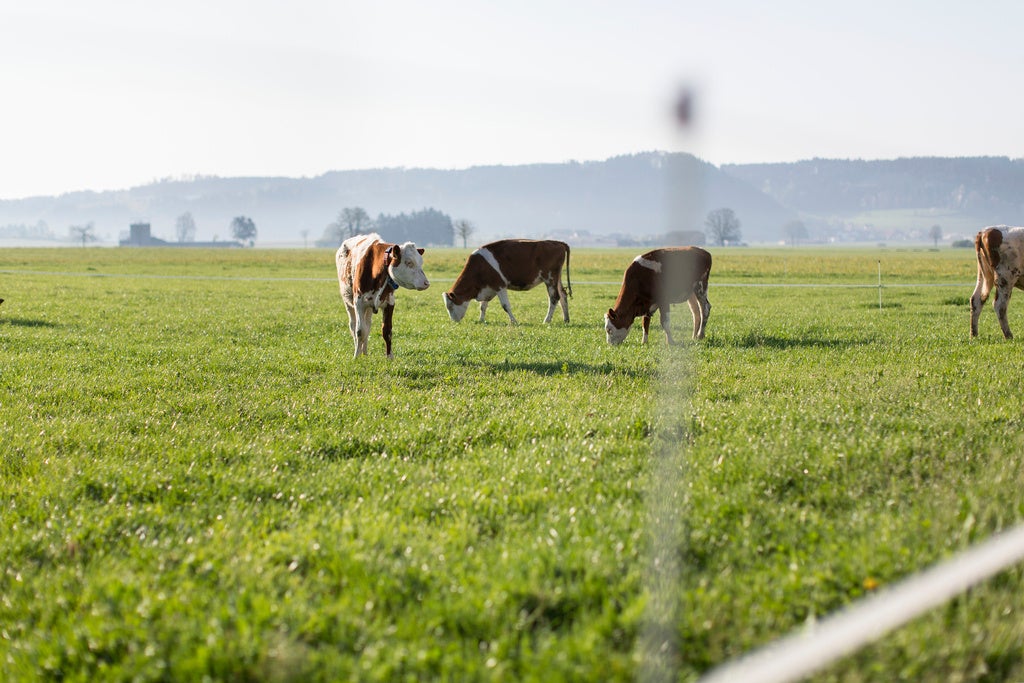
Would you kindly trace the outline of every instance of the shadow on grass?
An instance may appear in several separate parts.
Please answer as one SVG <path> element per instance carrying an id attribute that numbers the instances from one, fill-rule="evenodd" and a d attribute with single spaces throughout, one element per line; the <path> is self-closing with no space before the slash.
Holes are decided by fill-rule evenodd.
<path id="1" fill-rule="evenodd" d="M 386 449 L 383 443 L 351 438 L 333 443 L 320 443 L 302 448 L 300 454 L 309 459 L 329 462 L 378 457 Z"/>
<path id="2" fill-rule="evenodd" d="M 5 324 L 18 327 L 27 327 L 31 328 L 36 327 L 47 327 L 51 328 L 58 327 L 58 324 L 48 321 L 17 318 L 5 318 L 0 315 L 0 325 Z"/>
<path id="3" fill-rule="evenodd" d="M 884 302 L 881 306 L 882 309 L 902 309 L 904 304 L 896 302 Z M 860 308 L 871 310 L 879 310 L 879 305 L 873 302 L 871 303 L 865 303 L 860 305 Z"/>
<path id="4" fill-rule="evenodd" d="M 648 377 L 651 373 L 647 371 L 630 368 L 617 367 L 609 362 L 597 364 L 592 364 L 573 361 L 552 361 L 548 362 L 538 361 L 533 362 L 511 361 L 507 359 L 502 362 L 485 363 L 481 365 L 496 373 L 503 372 L 526 371 L 542 376 L 569 375 L 598 375 L 619 374 L 632 377 Z"/>
<path id="5" fill-rule="evenodd" d="M 704 341 L 708 346 L 722 348 L 739 348 L 743 349 L 760 348 L 767 348 L 781 350 L 797 348 L 836 349 L 845 349 L 874 343 L 875 339 L 869 338 L 850 339 L 832 338 L 825 338 L 817 336 L 785 337 L 769 334 L 761 334 L 754 332 L 750 332 L 736 339 L 725 339 L 717 337 Z"/>

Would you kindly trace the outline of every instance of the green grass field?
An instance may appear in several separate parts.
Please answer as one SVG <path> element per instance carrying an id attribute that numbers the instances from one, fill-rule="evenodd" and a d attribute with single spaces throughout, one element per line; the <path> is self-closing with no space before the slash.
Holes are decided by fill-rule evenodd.
<path id="1" fill-rule="evenodd" d="M 512 327 L 497 304 L 481 326 L 474 303 L 463 324 L 450 323 L 440 298 L 466 256 L 465 250 L 427 250 L 428 291 L 398 291 L 392 362 L 385 359 L 376 316 L 368 356 L 355 361 L 330 251 L 57 249 L 0 251 L 0 582 L 0 677 L 4 680 L 323 680 L 631 680 L 647 666 L 642 641 L 651 603 L 649 558 L 666 545 L 680 566 L 670 601 L 673 676 L 684 681 L 949 556 L 1024 518 L 1024 405 L 1020 397 L 1024 350 L 1003 340 L 989 305 L 982 316 L 980 339 L 968 340 L 968 310 L 975 265 L 970 250 L 714 250 L 707 340 L 667 348 L 657 323 L 645 348 L 636 329 L 620 348 L 606 345 L 601 322 L 634 251 L 573 250 L 571 324 L 543 325 L 544 290 L 510 294 L 520 326 Z M 818 674 L 819 681 L 999 681 L 1024 679 L 1024 579 L 1018 566 Z M 666 470 L 678 479 L 670 495 L 679 535 L 652 533 L 650 490 Z M 689 338 L 689 310 L 674 309 L 677 339 Z M 1010 325 L 1024 336 L 1024 303 L 1010 306 Z"/>

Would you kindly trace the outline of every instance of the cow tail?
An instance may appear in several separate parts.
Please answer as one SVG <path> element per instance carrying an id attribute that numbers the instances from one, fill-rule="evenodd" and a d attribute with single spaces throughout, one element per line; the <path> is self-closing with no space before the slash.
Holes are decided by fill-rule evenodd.
<path id="1" fill-rule="evenodd" d="M 565 289 L 566 293 L 569 297 L 572 297 L 572 292 L 570 272 L 570 248 L 568 244 L 566 244 L 566 253 L 565 257 L 566 271 L 566 285 Z"/>

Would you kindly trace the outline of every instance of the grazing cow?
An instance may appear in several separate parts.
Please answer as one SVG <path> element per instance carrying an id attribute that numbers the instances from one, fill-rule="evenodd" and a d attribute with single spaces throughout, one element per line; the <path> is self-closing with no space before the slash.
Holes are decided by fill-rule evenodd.
<path id="1" fill-rule="evenodd" d="M 975 246 L 978 264 L 976 287 L 971 297 L 971 314 L 970 337 L 978 336 L 978 322 L 982 306 L 988 298 L 990 291 L 995 287 L 994 307 L 1001 328 L 1005 338 L 1010 340 L 1013 336 L 1008 325 L 1007 312 L 1011 293 L 1014 287 L 1024 289 L 1024 227 L 995 226 L 986 228 L 976 235 Z"/>
<path id="2" fill-rule="evenodd" d="M 561 305 L 564 321 L 569 322 L 567 297 L 572 295 L 569 268 L 570 248 L 565 242 L 551 240 L 533 240 L 509 239 L 489 243 L 471 253 L 463 269 L 450 290 L 444 293 L 444 303 L 451 319 L 456 322 L 464 319 L 470 300 L 480 301 L 480 322 L 484 321 L 488 303 L 496 295 L 512 323 L 518 323 L 512 312 L 507 290 L 522 291 L 528 290 L 543 282 L 547 288 L 550 307 L 543 323 L 550 323 L 557 303 Z M 564 289 L 560 279 L 563 261 L 566 269 L 566 284 Z"/>
<path id="3" fill-rule="evenodd" d="M 428 289 L 429 282 L 423 271 L 423 249 L 418 249 L 412 241 L 401 245 L 386 243 L 376 234 L 356 236 L 344 241 L 336 253 L 336 263 L 341 293 L 349 318 L 350 328 L 355 344 L 355 357 L 366 353 L 372 315 L 382 308 L 383 312 L 382 333 L 388 358 L 393 358 L 391 341 L 392 321 L 395 302 L 394 291 L 400 287 L 418 290 Z"/>
<path id="4" fill-rule="evenodd" d="M 675 247 L 652 250 L 635 258 L 625 271 L 622 285 L 614 307 L 609 309 L 605 316 L 605 329 L 608 343 L 615 345 L 620 344 L 626 337 L 635 318 L 642 316 L 643 332 L 642 344 L 647 342 L 651 318 L 656 309 L 660 312 L 660 322 L 669 344 L 673 343 L 670 327 L 670 304 L 688 301 L 693 319 L 693 339 L 703 339 L 711 307 L 707 297 L 708 281 L 712 263 L 711 253 L 697 247 Z"/>

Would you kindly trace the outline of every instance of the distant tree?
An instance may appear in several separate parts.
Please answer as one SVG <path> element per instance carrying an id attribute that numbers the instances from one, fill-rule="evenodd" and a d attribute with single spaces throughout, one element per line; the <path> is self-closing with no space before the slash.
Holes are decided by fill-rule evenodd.
<path id="1" fill-rule="evenodd" d="M 938 241 L 942 239 L 943 233 L 940 225 L 936 224 L 931 227 L 929 231 L 929 236 L 933 239 L 935 247 L 939 246 L 938 245 Z"/>
<path id="2" fill-rule="evenodd" d="M 308 248 L 308 243 L 309 229 L 304 229 L 299 232 L 303 239 L 304 248 Z"/>
<path id="3" fill-rule="evenodd" d="M 94 233 L 94 225 L 92 221 L 84 225 L 73 225 L 69 227 L 69 235 L 73 237 L 77 240 L 81 240 L 82 246 L 85 247 L 87 242 L 92 242 L 98 240 Z"/>
<path id="4" fill-rule="evenodd" d="M 713 244 L 723 246 L 728 243 L 738 243 L 741 239 L 740 221 L 736 217 L 732 209 L 723 207 L 709 212 L 705 220 L 705 225 L 708 230 L 708 234 Z"/>
<path id="5" fill-rule="evenodd" d="M 186 243 L 195 241 L 196 227 L 195 222 L 190 212 L 186 212 L 177 218 L 176 223 L 176 234 L 179 243 Z"/>
<path id="6" fill-rule="evenodd" d="M 362 207 L 350 207 L 342 209 L 336 221 L 342 230 L 343 239 L 364 233 L 368 230 L 371 223 L 370 217 Z"/>
<path id="7" fill-rule="evenodd" d="M 245 216 L 237 216 L 232 220 L 231 225 L 232 236 L 238 241 L 243 243 L 248 242 L 249 246 L 253 246 L 257 235 L 257 229 L 252 219 Z"/>
<path id="8" fill-rule="evenodd" d="M 353 236 L 369 232 L 373 224 L 367 212 L 362 207 L 346 207 L 340 212 L 334 221 L 327 225 L 320 239 L 316 241 L 316 246 L 330 246 L 337 247 L 346 239 Z"/>
<path id="9" fill-rule="evenodd" d="M 799 220 L 793 220 L 783 225 L 783 230 L 785 238 L 792 245 L 796 245 L 800 239 L 807 239 L 809 235 L 805 224 Z"/>
<path id="10" fill-rule="evenodd" d="M 465 219 L 459 219 L 454 222 L 454 231 L 456 236 L 462 239 L 463 244 L 463 248 L 466 248 L 468 239 L 476 230 L 475 226 L 469 221 Z"/>

